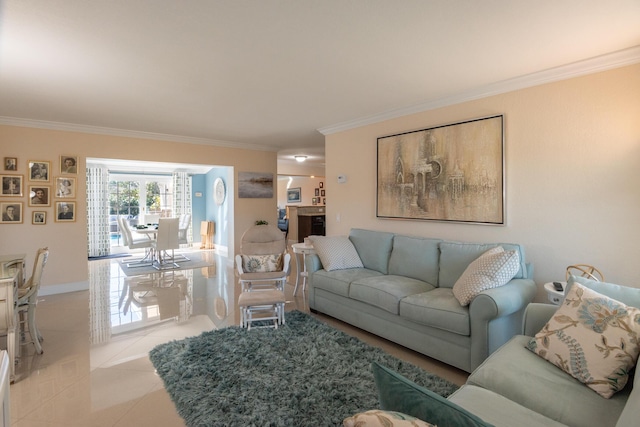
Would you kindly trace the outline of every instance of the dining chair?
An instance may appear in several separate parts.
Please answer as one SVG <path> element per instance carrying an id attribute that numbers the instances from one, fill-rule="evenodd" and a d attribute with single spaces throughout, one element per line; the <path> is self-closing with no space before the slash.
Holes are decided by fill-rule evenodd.
<path id="1" fill-rule="evenodd" d="M 131 262 L 127 263 L 127 267 L 135 267 L 148 266 L 152 264 L 151 255 L 151 251 L 153 240 L 148 237 L 133 238 L 132 232 L 128 223 L 127 219 L 122 216 L 118 216 L 118 223 L 123 236 L 123 242 L 130 250 L 143 248 L 146 250 L 144 258 Z"/>
<path id="2" fill-rule="evenodd" d="M 18 289 L 18 297 L 16 307 L 19 319 L 21 342 L 25 343 L 26 330 L 28 330 L 31 340 L 30 342 L 34 344 L 37 353 L 42 355 L 43 351 L 41 344 L 43 338 L 38 329 L 35 321 L 38 292 L 40 287 L 42 275 L 49 256 L 49 251 L 47 247 L 38 249 L 36 256 L 33 271 L 31 277 L 24 282 Z"/>
<path id="3" fill-rule="evenodd" d="M 153 267 L 159 270 L 165 269 L 178 268 L 179 266 L 175 261 L 175 249 L 179 249 L 178 232 L 179 218 L 159 218 L 156 241 L 152 242 L 152 247 L 155 252 L 155 258 L 153 265 Z M 171 256 L 168 255 L 168 251 L 171 251 Z"/>
<path id="4" fill-rule="evenodd" d="M 179 244 L 189 244 L 188 237 L 188 232 L 191 220 L 191 214 L 181 214 L 179 217 L 179 228 L 178 226 L 179 234 Z"/>

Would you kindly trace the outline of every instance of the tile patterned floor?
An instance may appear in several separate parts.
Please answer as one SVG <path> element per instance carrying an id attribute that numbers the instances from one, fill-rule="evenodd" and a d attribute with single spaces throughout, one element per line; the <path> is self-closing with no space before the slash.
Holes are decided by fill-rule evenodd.
<path id="1" fill-rule="evenodd" d="M 121 258 L 89 262 L 91 290 L 58 295 L 41 297 L 38 305 L 37 323 L 44 337 L 44 354 L 36 356 L 32 343 L 21 346 L 21 358 L 16 368 L 17 380 L 11 387 L 11 413 L 12 427 L 135 426 L 171 427 L 184 425 L 147 356 L 148 351 L 160 343 L 195 335 L 208 330 L 238 324 L 239 316 L 235 306 L 238 290 L 232 262 L 224 256 L 208 251 L 215 267 L 165 274 L 164 281 L 178 283 L 180 292 L 169 291 L 166 295 L 154 297 L 145 293 L 145 283 L 138 278 L 126 279 L 118 264 Z M 467 380 L 465 373 L 327 317 L 318 316 L 324 321 L 406 360 L 459 384 Z M 309 311 L 304 293 L 293 296 L 293 284 L 287 286 L 287 310 Z"/>

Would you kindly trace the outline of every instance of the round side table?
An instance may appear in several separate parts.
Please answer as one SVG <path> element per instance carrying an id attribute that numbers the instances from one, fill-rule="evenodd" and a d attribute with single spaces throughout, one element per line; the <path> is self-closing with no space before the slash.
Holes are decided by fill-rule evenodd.
<path id="1" fill-rule="evenodd" d="M 547 294 L 548 298 L 551 303 L 558 305 L 560 305 L 564 299 L 564 290 L 566 290 L 567 282 L 560 282 L 563 287 L 563 291 L 557 291 L 554 286 L 552 282 L 548 282 L 543 285 Z"/>
<path id="2" fill-rule="evenodd" d="M 306 270 L 306 256 L 316 252 L 311 244 L 307 244 L 303 242 L 304 243 L 297 243 L 292 245 L 293 250 L 296 263 L 296 269 L 297 273 L 296 278 L 296 282 L 294 290 L 294 297 L 296 294 L 298 289 L 299 279 L 301 276 L 303 280 L 302 288 L 304 293 L 306 286 L 306 281 L 308 274 Z M 298 255 L 302 255 L 302 270 L 301 272 L 298 259 Z"/>

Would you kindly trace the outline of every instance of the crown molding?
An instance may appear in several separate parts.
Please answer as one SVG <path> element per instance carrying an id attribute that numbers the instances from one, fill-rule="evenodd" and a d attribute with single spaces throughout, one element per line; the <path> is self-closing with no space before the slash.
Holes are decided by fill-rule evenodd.
<path id="1" fill-rule="evenodd" d="M 77 132 L 113 136 L 134 138 L 156 140 L 172 142 L 205 145 L 241 149 L 247 149 L 259 151 L 277 151 L 277 149 L 271 147 L 259 145 L 204 138 L 200 138 L 148 132 L 102 127 L 50 121 L 28 119 L 0 116 L 0 125 L 4 125 L 52 130 Z"/>
<path id="2" fill-rule="evenodd" d="M 381 113 L 327 126 L 317 129 L 323 135 L 328 135 L 400 117 L 466 102 L 517 90 L 572 78 L 635 64 L 640 62 L 640 45 L 581 61 L 506 80 L 480 87 L 473 90 L 408 107 L 396 109 Z"/>

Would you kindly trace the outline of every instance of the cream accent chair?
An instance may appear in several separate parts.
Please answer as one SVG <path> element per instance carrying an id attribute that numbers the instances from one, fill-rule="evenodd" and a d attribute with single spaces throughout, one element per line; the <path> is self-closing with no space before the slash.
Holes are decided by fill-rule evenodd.
<path id="1" fill-rule="evenodd" d="M 286 242 L 284 233 L 274 226 L 268 225 L 257 225 L 248 229 L 241 238 L 241 253 L 236 256 L 236 266 L 242 291 L 237 301 L 241 311 L 241 326 L 250 329 L 253 322 L 273 320 L 273 325 L 267 325 L 275 328 L 285 323 L 284 308 L 286 300 L 284 292 L 284 288 L 290 269 L 290 255 L 286 250 Z M 281 265 L 277 267 L 277 271 L 248 271 L 252 268 L 248 264 L 250 259 L 256 260 L 259 256 L 276 256 L 280 255 Z"/>
<path id="2" fill-rule="evenodd" d="M 22 284 L 18 289 L 18 299 L 16 305 L 17 312 L 19 317 L 21 342 L 24 342 L 27 328 L 32 342 L 34 345 L 37 353 L 42 355 L 43 351 L 41 344 L 43 338 L 37 327 L 35 319 L 38 293 L 44 268 L 48 259 L 49 251 L 47 247 L 38 249 L 35 260 L 33 271 L 31 277 Z"/>

